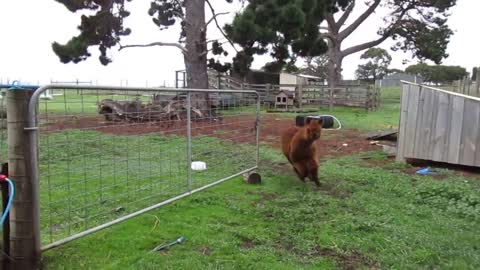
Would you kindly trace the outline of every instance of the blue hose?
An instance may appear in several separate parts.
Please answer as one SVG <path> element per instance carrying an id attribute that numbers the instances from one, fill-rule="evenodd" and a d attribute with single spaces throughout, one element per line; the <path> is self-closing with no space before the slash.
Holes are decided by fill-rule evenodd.
<path id="1" fill-rule="evenodd" d="M 5 210 L 0 220 L 0 230 L 3 230 L 3 225 L 5 221 L 6 217 L 7 217 L 11 207 L 15 193 L 15 188 L 13 183 L 9 178 L 5 178 L 5 181 L 7 181 L 9 188 L 10 193 L 9 195 L 9 199 L 5 208 Z"/>

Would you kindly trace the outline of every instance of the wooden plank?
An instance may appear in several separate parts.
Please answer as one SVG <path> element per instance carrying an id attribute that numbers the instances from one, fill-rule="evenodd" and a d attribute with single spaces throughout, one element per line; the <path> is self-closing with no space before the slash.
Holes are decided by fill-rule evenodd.
<path id="1" fill-rule="evenodd" d="M 399 161 L 404 161 L 405 145 L 406 135 L 406 121 L 408 117 L 408 106 L 410 89 L 411 85 L 409 84 L 403 84 L 402 88 L 401 103 L 400 115 L 398 132 L 397 153 L 396 160 Z"/>
<path id="2" fill-rule="evenodd" d="M 435 91 L 431 91 L 434 96 L 432 103 L 433 104 L 433 108 L 430 122 L 430 126 L 429 139 L 430 142 L 427 149 L 426 150 L 428 157 L 432 160 L 434 160 L 434 151 L 436 140 L 436 134 L 437 120 L 440 104 L 440 96 L 444 94 L 443 93 Z"/>
<path id="3" fill-rule="evenodd" d="M 425 104 L 428 93 L 429 95 L 429 90 L 427 89 L 422 89 L 419 94 L 420 94 L 418 101 L 418 107 L 415 119 L 415 133 L 413 141 L 414 146 L 413 149 L 413 156 L 411 157 L 418 158 L 422 158 L 420 157 L 424 155 L 421 152 L 421 147 L 423 143 L 424 136 L 423 135 L 423 130 L 424 126 L 423 123 L 427 121 L 424 117 L 425 116 L 428 109 Z"/>
<path id="4" fill-rule="evenodd" d="M 431 129 L 432 115 L 434 110 L 435 104 L 433 104 L 435 95 L 434 91 L 430 89 L 423 89 L 422 92 L 423 99 L 422 106 L 424 108 L 418 108 L 423 112 L 420 114 L 418 114 L 419 123 L 420 125 L 416 131 L 416 140 L 415 144 L 416 158 L 428 160 L 431 159 L 428 152 L 428 149 L 431 143 L 430 138 Z"/>
<path id="5" fill-rule="evenodd" d="M 415 158 L 414 151 L 415 137 L 417 118 L 418 107 L 420 94 L 420 86 L 416 85 L 410 86 L 408 101 L 408 109 L 407 107 L 408 112 L 406 122 L 406 127 L 404 135 L 405 135 L 405 149 L 404 156 L 407 158 Z"/>
<path id="6" fill-rule="evenodd" d="M 465 116 L 463 120 L 461 145 L 464 146 L 461 148 L 459 162 L 460 164 L 472 166 L 475 165 L 475 158 L 477 147 L 478 136 L 479 128 L 480 103 L 472 100 L 465 100 L 465 109 L 464 107 Z"/>
<path id="7" fill-rule="evenodd" d="M 452 101 L 451 123 L 449 131 L 448 152 L 447 158 L 447 162 L 454 164 L 458 164 L 460 155 L 461 148 L 461 143 L 462 129 L 464 117 L 464 110 L 465 98 L 458 96 L 453 96 Z"/>
<path id="8" fill-rule="evenodd" d="M 480 166 L 480 136 L 477 136 L 476 144 L 477 150 L 475 154 L 474 162 L 474 166 Z M 479 127 L 480 130 L 480 116 L 478 116 L 476 120 L 477 120 L 477 123 L 476 123 Z M 480 106 L 480 105 L 476 105 L 479 106 Z"/>
<path id="9" fill-rule="evenodd" d="M 438 101 L 438 110 L 434 134 L 433 153 L 432 160 L 446 162 L 447 160 L 448 149 L 447 145 L 448 139 L 448 130 L 450 130 L 452 107 L 451 102 L 453 97 L 446 93 L 439 92 Z"/>

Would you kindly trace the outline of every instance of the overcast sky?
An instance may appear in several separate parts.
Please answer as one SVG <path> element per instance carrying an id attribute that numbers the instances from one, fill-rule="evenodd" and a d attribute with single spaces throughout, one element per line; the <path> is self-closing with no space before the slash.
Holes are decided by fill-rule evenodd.
<path id="1" fill-rule="evenodd" d="M 0 82 L 19 80 L 24 83 L 48 83 L 52 80 L 57 81 L 92 81 L 93 83 L 118 85 L 123 84 L 143 86 L 174 85 L 174 70 L 184 69 L 183 57 L 177 48 L 169 47 L 133 48 L 120 51 L 113 49 L 110 54 L 114 62 L 105 67 L 98 62 L 98 53 L 96 48 L 89 49 L 93 56 L 86 61 L 76 64 L 62 64 L 52 50 L 50 45 L 54 40 L 63 43 L 78 33 L 79 15 L 71 13 L 62 5 L 53 0 L 0 0 L 0 27 L 2 35 L 0 39 Z M 470 0 L 458 0 L 457 6 L 452 9 L 449 24 L 455 33 L 448 47 L 449 58 L 443 62 L 448 65 L 459 65 L 465 67 L 470 71 L 475 66 L 480 66 L 480 53 L 478 42 L 474 41 L 478 34 L 480 1 Z M 160 32 L 148 16 L 147 11 L 150 1 L 141 1 L 137 0 L 127 4 L 132 14 L 124 23 L 133 30 L 132 34 L 122 40 L 122 44 L 139 44 L 157 41 L 172 42 L 178 40 L 178 27 Z M 375 39 L 378 26 L 382 24 L 381 17 L 383 10 L 379 10 L 375 16 L 371 16 L 360 28 L 345 41 L 343 48 Z M 218 17 L 221 24 L 228 22 L 232 19 L 234 12 L 240 8 L 240 4 L 228 4 L 223 0 L 213 0 L 217 12 L 230 11 L 229 15 Z M 354 72 L 360 61 L 358 53 L 344 59 L 343 75 L 345 79 L 354 78 Z M 401 60 L 411 60 L 408 65 L 416 62 L 410 55 L 399 52 L 392 53 L 393 59 L 391 68 L 405 68 Z M 220 32 L 211 25 L 207 38 L 220 38 Z M 258 69 L 267 61 L 269 57 L 257 57 L 253 67 Z M 362 12 L 365 7 L 360 4 L 351 17 L 351 21 Z M 390 40 L 380 46 L 388 50 L 392 44 Z M 207 19 L 211 15 L 207 12 Z"/>

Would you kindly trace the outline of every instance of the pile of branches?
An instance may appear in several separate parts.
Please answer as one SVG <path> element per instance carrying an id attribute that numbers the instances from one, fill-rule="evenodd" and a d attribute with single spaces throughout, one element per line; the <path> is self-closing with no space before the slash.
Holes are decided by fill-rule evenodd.
<path id="1" fill-rule="evenodd" d="M 177 96 L 171 99 L 166 100 L 160 96 L 154 96 L 152 102 L 144 105 L 141 100 L 137 99 L 132 101 L 117 101 L 110 99 L 105 99 L 99 102 L 98 107 L 99 114 L 103 115 L 107 121 L 122 122 L 122 121 L 133 122 L 171 122 L 176 120 L 178 121 L 187 119 L 187 106 L 186 101 L 184 98 Z M 218 120 L 215 108 L 212 108 L 208 113 L 203 113 L 200 109 L 192 107 L 191 110 L 191 119 L 196 120 L 207 119 L 213 117 Z"/>

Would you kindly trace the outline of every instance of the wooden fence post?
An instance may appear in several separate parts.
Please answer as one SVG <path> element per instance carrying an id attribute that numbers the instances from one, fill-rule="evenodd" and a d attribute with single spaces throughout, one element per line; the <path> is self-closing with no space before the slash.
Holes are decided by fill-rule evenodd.
<path id="1" fill-rule="evenodd" d="M 299 110 L 302 111 L 303 109 L 303 84 L 299 84 L 298 87 L 298 93 L 297 98 L 299 106 Z"/>
<path id="2" fill-rule="evenodd" d="M 371 107 L 371 98 L 372 100 L 371 90 L 370 86 L 367 86 L 366 89 L 367 93 L 366 94 L 366 101 L 365 106 L 366 111 L 369 111 Z"/>
<path id="3" fill-rule="evenodd" d="M 480 97 L 480 68 L 477 69 L 476 80 L 476 96 L 479 97 Z"/>
<path id="4" fill-rule="evenodd" d="M 10 215 L 10 225 L 11 229 L 10 246 L 10 255 L 13 261 L 12 265 L 13 269 L 38 269 L 41 255 L 41 251 L 39 221 L 39 206 L 38 179 L 30 173 L 37 168 L 32 168 L 32 164 L 38 164 L 31 161 L 38 156 L 32 157 L 30 147 L 29 134 L 25 130 L 27 118 L 28 106 L 32 91 L 15 89 L 7 91 L 7 118 L 8 156 L 9 178 L 14 182 L 16 190 Z"/>
<path id="5" fill-rule="evenodd" d="M 376 84 L 376 108 L 377 110 L 380 106 L 381 100 L 382 99 L 381 94 L 382 85 L 381 82 L 382 82 L 380 79 L 378 84 Z"/>
<path id="6" fill-rule="evenodd" d="M 332 82 L 330 86 L 329 101 L 329 110 L 331 111 L 333 110 L 334 102 L 334 93 L 335 83 Z"/>
<path id="7" fill-rule="evenodd" d="M 469 76 L 465 76 L 465 90 L 467 95 L 471 95 L 470 87 L 471 85 L 471 81 Z"/>
<path id="8" fill-rule="evenodd" d="M 222 89 L 221 80 L 221 75 L 218 73 L 216 77 L 217 77 L 217 88 L 218 90 Z"/>

